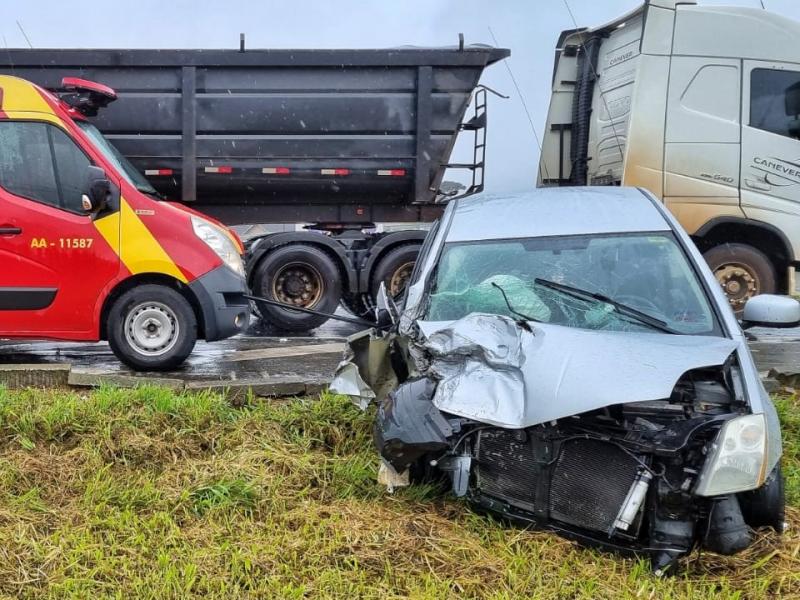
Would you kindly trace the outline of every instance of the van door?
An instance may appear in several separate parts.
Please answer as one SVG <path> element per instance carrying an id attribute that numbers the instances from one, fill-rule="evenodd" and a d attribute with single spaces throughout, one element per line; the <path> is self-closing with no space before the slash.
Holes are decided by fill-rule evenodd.
<path id="1" fill-rule="evenodd" d="M 0 337 L 64 337 L 74 339 L 96 339 L 98 334 L 97 320 L 100 306 L 108 288 L 119 273 L 119 220 L 116 214 L 104 215 L 98 220 L 84 213 L 81 202 L 91 160 L 61 128 L 47 122 L 0 120 Z"/>
<path id="2" fill-rule="evenodd" d="M 690 234 L 715 216 L 743 216 L 739 204 L 739 177 L 741 77 L 739 60 L 699 57 L 674 56 L 671 62 L 665 135 L 664 174 L 664 198 L 668 207 Z"/>
<path id="3" fill-rule="evenodd" d="M 742 182 L 741 191 L 742 208 L 747 217 L 771 224 L 789 240 L 800 240 L 800 65 L 754 61 L 744 61 L 744 86 L 741 171 Z"/>

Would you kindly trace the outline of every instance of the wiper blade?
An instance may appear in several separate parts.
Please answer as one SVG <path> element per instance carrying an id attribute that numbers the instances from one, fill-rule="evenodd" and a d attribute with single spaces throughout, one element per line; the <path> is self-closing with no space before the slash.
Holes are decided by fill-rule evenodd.
<path id="1" fill-rule="evenodd" d="M 510 302 L 505 291 L 501 286 L 494 282 L 490 282 L 492 286 L 498 289 L 501 293 L 509 311 L 514 315 L 519 317 L 515 322 L 526 331 L 533 332 L 527 322 L 530 321 L 537 322 L 541 322 L 541 320 L 529 316 L 516 310 Z"/>
<path id="2" fill-rule="evenodd" d="M 535 284 L 567 294 L 580 299 L 593 299 L 610 305 L 620 314 L 633 318 L 639 322 L 666 333 L 678 335 L 682 333 L 670 327 L 665 321 L 597 292 L 593 292 L 564 284 L 540 278 L 534 280 Z"/>

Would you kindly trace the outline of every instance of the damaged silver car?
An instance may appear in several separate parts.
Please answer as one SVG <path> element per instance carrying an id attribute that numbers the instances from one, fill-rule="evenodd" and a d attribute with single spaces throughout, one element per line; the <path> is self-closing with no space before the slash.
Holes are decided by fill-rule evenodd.
<path id="1" fill-rule="evenodd" d="M 512 197 L 461 199 L 450 204 L 427 238 L 400 306 L 383 294 L 378 327 L 353 336 L 332 387 L 363 405 L 378 401 L 374 441 L 383 459 L 380 478 L 389 485 L 441 478 L 473 506 L 522 523 L 552 530 L 582 543 L 650 557 L 655 572 L 665 573 L 696 546 L 726 555 L 740 551 L 752 542 L 752 528 L 766 526 L 781 531 L 784 524 L 784 490 L 780 468 L 781 444 L 777 413 L 762 385 L 742 331 L 719 286 L 687 234 L 652 195 L 636 188 L 550 188 Z M 745 306 L 743 326 L 792 326 L 800 322 L 800 304 L 789 298 L 759 295 Z"/>

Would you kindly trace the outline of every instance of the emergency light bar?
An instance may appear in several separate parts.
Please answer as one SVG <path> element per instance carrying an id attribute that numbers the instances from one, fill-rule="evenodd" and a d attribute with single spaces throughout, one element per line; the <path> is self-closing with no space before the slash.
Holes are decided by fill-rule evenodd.
<path id="1" fill-rule="evenodd" d="M 96 116 L 99 110 L 117 99 L 117 93 L 111 88 L 102 84 L 74 77 L 64 77 L 62 81 L 62 87 L 67 91 L 59 95 L 61 100 L 85 116 L 89 117 Z"/>

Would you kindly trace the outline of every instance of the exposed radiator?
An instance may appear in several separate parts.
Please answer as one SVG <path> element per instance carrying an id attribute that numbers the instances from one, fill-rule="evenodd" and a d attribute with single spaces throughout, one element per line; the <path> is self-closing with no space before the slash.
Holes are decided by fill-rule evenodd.
<path id="1" fill-rule="evenodd" d="M 639 463 L 631 456 L 613 444 L 592 440 L 572 440 L 563 445 L 552 475 L 549 500 L 550 518 L 588 529 L 600 531 L 609 531 L 637 475 Z"/>
<path id="2" fill-rule="evenodd" d="M 637 475 L 639 464 L 635 459 L 615 445 L 601 441 L 580 439 L 565 442 L 554 465 L 543 472 L 550 474 L 549 494 L 540 495 L 540 503 L 546 501 L 549 518 L 586 529 L 606 532 L 610 530 Z M 520 441 L 514 432 L 493 429 L 480 432 L 476 448 L 477 466 L 475 471 L 477 487 L 481 492 L 503 500 L 521 509 L 542 514 L 545 507 L 535 510 L 537 486 L 547 483 L 538 481 L 532 464 L 534 453 L 531 440 Z"/>

